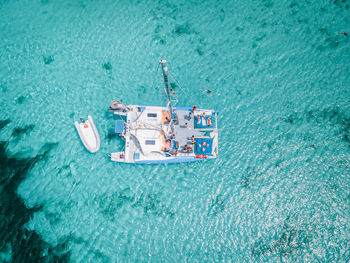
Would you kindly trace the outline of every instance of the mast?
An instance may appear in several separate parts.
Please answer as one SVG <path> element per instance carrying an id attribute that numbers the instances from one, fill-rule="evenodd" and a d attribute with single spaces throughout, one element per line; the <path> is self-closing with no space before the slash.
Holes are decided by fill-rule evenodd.
<path id="1" fill-rule="evenodd" d="M 166 64 L 166 60 L 161 60 L 160 62 L 162 65 L 163 76 L 164 78 L 165 90 L 168 102 L 167 106 L 170 116 L 170 126 L 172 134 L 174 132 L 174 128 L 173 115 L 174 111 L 172 106 L 171 95 L 169 86 L 168 73 L 168 69 Z"/>

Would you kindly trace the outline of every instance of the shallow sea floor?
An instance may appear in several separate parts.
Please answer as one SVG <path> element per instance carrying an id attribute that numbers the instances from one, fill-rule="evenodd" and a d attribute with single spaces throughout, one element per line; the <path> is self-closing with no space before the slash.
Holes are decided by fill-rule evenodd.
<path id="1" fill-rule="evenodd" d="M 134 262 L 203 262 L 222 261 L 245 262 L 348 262 L 350 258 L 350 1 L 285 1 L 267 0 L 227 1 L 51 1 L 4 1 L 0 3 L 0 172 L 0 261 L 27 262 Z M 157 69 L 159 59 L 167 59 L 170 72 L 176 77 L 186 92 L 176 88 L 179 106 L 197 106 L 219 110 L 220 158 L 214 161 L 174 165 L 132 165 L 112 163 L 107 154 L 122 149 L 122 141 L 113 135 L 113 120 L 108 113 L 109 103 L 116 98 L 127 104 L 165 105 L 161 72 Z M 90 155 L 83 147 L 73 125 L 74 121 L 89 114 L 93 116 L 102 140 L 101 151 Z M 348 30 L 348 37 L 337 33 Z"/>

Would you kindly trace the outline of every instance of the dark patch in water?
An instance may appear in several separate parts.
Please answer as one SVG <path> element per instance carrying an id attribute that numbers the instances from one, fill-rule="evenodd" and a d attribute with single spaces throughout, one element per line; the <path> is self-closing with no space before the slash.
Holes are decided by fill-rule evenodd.
<path id="1" fill-rule="evenodd" d="M 289 6 L 291 9 L 295 7 L 298 7 L 298 5 L 296 1 L 292 1 L 290 5 Z"/>
<path id="2" fill-rule="evenodd" d="M 260 26 L 263 28 L 266 28 L 268 24 L 268 23 L 264 21 L 265 22 L 262 22 Z"/>
<path id="3" fill-rule="evenodd" d="M 325 28 L 319 28 L 319 32 L 321 32 L 321 33 L 326 35 L 329 36 L 330 35 L 327 29 Z"/>
<path id="4" fill-rule="evenodd" d="M 333 126 L 338 126 L 343 137 L 343 139 L 350 147 L 350 117 L 348 116 L 337 107 L 332 107 L 334 108 L 327 108 L 323 110 L 315 111 L 309 111 L 306 113 L 306 117 L 307 121 L 316 121 L 317 123 L 326 122 L 327 122 Z"/>
<path id="5" fill-rule="evenodd" d="M 257 65 L 259 62 L 259 58 L 260 56 L 258 52 L 257 51 L 253 59 L 253 63 Z"/>
<path id="6" fill-rule="evenodd" d="M 340 40 L 339 42 L 336 38 L 332 38 L 330 37 L 326 39 L 325 38 L 325 43 L 326 43 L 328 47 L 333 48 L 337 48 L 339 46 L 340 42 Z"/>
<path id="7" fill-rule="evenodd" d="M 166 40 L 165 40 L 158 35 L 155 35 L 153 38 L 154 41 L 159 43 L 163 45 L 167 44 L 166 43 Z"/>
<path id="8" fill-rule="evenodd" d="M 174 30 L 175 34 L 179 35 L 188 34 L 196 33 L 195 31 L 191 29 L 190 25 L 187 22 L 186 24 L 176 25 Z"/>
<path id="9" fill-rule="evenodd" d="M 242 176 L 241 181 L 241 186 L 245 188 L 250 188 L 251 186 L 252 181 L 256 180 L 261 174 L 256 171 L 256 168 L 253 168 L 249 166 L 247 168 L 247 172 Z"/>
<path id="10" fill-rule="evenodd" d="M 172 82 L 171 81 L 170 86 L 174 91 L 177 86 L 176 83 Z"/>
<path id="11" fill-rule="evenodd" d="M 144 86 L 140 86 L 140 90 L 142 90 L 142 93 L 145 94 L 146 94 L 147 90 L 148 89 Z"/>
<path id="12" fill-rule="evenodd" d="M 160 35 L 162 35 L 161 32 L 163 28 L 163 26 L 158 24 L 155 28 L 154 31 L 154 35 L 153 40 L 163 45 L 165 45 L 167 43 L 165 39 Z"/>
<path id="13" fill-rule="evenodd" d="M 26 99 L 26 97 L 25 96 L 21 96 L 17 98 L 16 101 L 17 104 L 23 104 Z"/>
<path id="14" fill-rule="evenodd" d="M 155 34 L 159 34 L 161 30 L 163 27 L 163 26 L 158 24 L 155 28 L 154 31 Z"/>
<path id="15" fill-rule="evenodd" d="M 98 201 L 101 212 L 107 219 L 113 221 L 116 217 L 121 208 L 126 205 L 129 205 L 133 208 L 137 208 L 139 207 L 143 209 L 144 215 L 151 214 L 159 216 L 164 215 L 169 215 L 171 218 L 174 214 L 174 212 L 164 205 L 162 203 L 159 199 L 157 194 L 150 194 L 146 195 L 142 194 L 139 198 L 131 194 L 129 187 L 121 192 L 117 193 L 109 194 L 105 194 L 99 197 Z"/>
<path id="16" fill-rule="evenodd" d="M 46 143 L 41 147 L 40 152 L 45 154 L 42 154 L 42 159 L 47 160 L 49 156 L 48 153 L 53 150 L 57 148 L 59 144 L 58 142 L 50 142 Z"/>
<path id="17" fill-rule="evenodd" d="M 334 0 L 334 2 L 333 2 L 337 7 L 342 8 L 343 8 L 343 4 L 347 2 L 347 0 Z"/>
<path id="18" fill-rule="evenodd" d="M 70 177 L 72 176 L 72 173 L 70 164 L 66 164 L 68 165 L 65 165 L 60 168 L 59 169 L 57 175 L 57 176 Z"/>
<path id="19" fill-rule="evenodd" d="M 264 1 L 264 6 L 267 8 L 271 8 L 273 6 L 273 2 L 270 0 L 264 0 L 263 3 Z"/>
<path id="20" fill-rule="evenodd" d="M 221 22 L 223 22 L 225 19 L 225 13 L 224 9 L 221 9 L 220 12 L 219 17 Z"/>
<path id="21" fill-rule="evenodd" d="M 19 197 L 17 193 L 18 186 L 25 180 L 29 172 L 37 163 L 47 159 L 50 151 L 55 144 L 49 143 L 44 145 L 36 156 L 32 158 L 17 158 L 16 155 L 12 156 L 7 152 L 8 142 L 0 141 L 0 186 L 1 184 L 0 197 L 1 202 L 0 211 L 1 218 L 0 247 L 0 251 L 6 251 L 10 246 L 12 253 L 11 262 L 69 262 L 70 256 L 70 252 L 61 250 L 59 246 L 53 247 L 48 243 L 42 240 L 41 236 L 34 231 L 25 229 L 25 226 L 33 216 L 35 212 L 42 210 L 42 206 L 36 206 L 32 208 L 28 208 L 25 204 L 24 200 Z"/>
<path id="22" fill-rule="evenodd" d="M 102 68 L 103 66 L 103 70 L 104 69 L 108 71 L 111 71 L 112 70 L 112 66 L 110 62 L 106 62 L 108 63 L 103 64 Z"/>
<path id="23" fill-rule="evenodd" d="M 303 119 L 302 118 L 297 112 L 293 112 L 293 113 L 289 115 L 289 116 L 285 118 L 281 118 L 280 120 L 291 124 L 296 124 L 302 122 Z"/>
<path id="24" fill-rule="evenodd" d="M 334 34 L 332 34 L 325 28 L 319 28 L 319 32 L 323 34 L 325 38 L 323 42 L 320 41 L 320 44 L 316 48 L 322 51 L 325 49 L 330 48 L 334 49 L 338 47 L 343 43 L 345 43 L 347 42 L 347 38 L 339 38 L 339 36 L 334 36 Z"/>
<path id="25" fill-rule="evenodd" d="M 153 193 L 146 196 L 144 196 L 142 195 L 140 199 L 142 200 L 141 204 L 143 207 L 144 213 L 147 214 L 151 214 L 159 216 L 162 215 L 169 215 L 171 218 L 175 213 L 166 206 L 159 200 L 158 195 L 157 193 Z"/>
<path id="26" fill-rule="evenodd" d="M 199 56 L 201 56 L 205 53 L 200 49 L 202 48 L 197 48 L 195 51 L 197 52 Z"/>
<path id="27" fill-rule="evenodd" d="M 211 216 L 215 216 L 219 213 L 220 213 L 225 210 L 225 201 L 222 196 L 222 195 L 218 194 L 220 195 L 215 196 L 215 198 L 212 198 L 211 202 L 209 206 L 208 212 L 208 216 L 213 215 Z"/>
<path id="28" fill-rule="evenodd" d="M 322 110 L 310 110 L 303 114 L 298 113 L 294 112 L 286 118 L 282 118 L 282 120 L 288 123 L 293 124 L 298 124 L 304 121 L 311 122 L 316 122 L 317 124 L 326 123 L 330 124 L 334 127 L 340 127 L 340 134 L 342 134 L 344 140 L 350 147 L 350 117 L 342 111 L 337 107 L 329 107 L 331 108 L 326 108 Z"/>
<path id="29" fill-rule="evenodd" d="M 113 129 L 108 129 L 108 133 L 105 137 L 105 139 L 111 140 L 117 137 L 117 135 Z"/>
<path id="30" fill-rule="evenodd" d="M 52 225 L 56 225 L 61 219 L 60 214 L 56 213 L 52 213 L 47 211 L 44 211 L 45 216 L 49 221 L 51 226 Z"/>
<path id="31" fill-rule="evenodd" d="M 277 144 L 276 140 L 271 140 L 273 141 L 269 141 L 267 144 L 268 151 L 269 150 L 273 150 L 277 149 L 277 145 L 275 144 Z"/>
<path id="32" fill-rule="evenodd" d="M 305 250 L 307 246 L 308 247 L 312 237 L 308 236 L 306 231 L 299 229 L 290 223 L 290 217 L 288 216 L 285 220 L 281 228 L 280 233 L 275 232 L 273 237 L 269 239 L 273 240 L 269 242 L 262 238 L 258 241 L 254 243 L 253 247 L 251 248 L 251 252 L 254 257 L 259 257 L 266 254 L 271 254 L 275 256 L 279 256 L 281 260 L 285 257 L 290 256 L 291 253 L 298 253 Z"/>
<path id="33" fill-rule="evenodd" d="M 7 125 L 12 121 L 8 118 L 9 119 L 1 120 L 0 121 L 0 131 Z"/>
<path id="34" fill-rule="evenodd" d="M 298 23 L 303 24 L 308 24 L 309 23 L 309 19 L 307 18 L 300 18 L 296 21 L 298 21 Z"/>
<path id="35" fill-rule="evenodd" d="M 45 57 L 47 56 L 43 56 L 44 63 L 48 65 L 49 64 L 51 64 L 54 60 L 53 56 L 49 56 Z"/>
<path id="36" fill-rule="evenodd" d="M 266 34 L 262 34 L 262 35 L 256 38 L 255 40 L 258 42 L 262 40 L 266 37 Z"/>
<path id="37" fill-rule="evenodd" d="M 119 210 L 124 204 L 132 201 L 130 197 L 125 194 L 127 193 L 120 192 L 122 193 L 105 194 L 99 197 L 98 200 L 99 206 L 101 210 L 101 213 L 109 220 L 113 221 L 115 218 Z"/>
<path id="38" fill-rule="evenodd" d="M 29 125 L 27 125 L 23 127 L 17 127 L 13 130 L 12 135 L 15 139 L 15 140 L 19 140 L 25 133 L 27 135 L 34 129 L 35 125 L 31 124 Z"/>
<path id="39" fill-rule="evenodd" d="M 275 163 L 275 167 L 278 168 L 282 166 L 284 162 L 284 160 L 282 159 L 278 159 Z"/>
<path id="40" fill-rule="evenodd" d="M 110 119 L 112 118 L 114 120 L 120 119 L 119 116 L 115 116 L 117 115 L 112 113 L 114 112 L 110 112 L 109 109 L 107 109 L 104 114 L 104 116 L 106 119 Z"/>
<path id="41" fill-rule="evenodd" d="M 111 259 L 107 256 L 100 250 L 98 249 L 94 249 L 90 248 L 89 251 L 89 252 L 93 252 L 91 253 L 95 255 L 94 256 L 92 262 L 111 262 Z M 92 245 L 88 244 L 88 248 L 89 247 Z"/>
<path id="42" fill-rule="evenodd" d="M 7 92 L 8 89 L 7 88 L 4 84 L 1 84 L 0 87 L 2 91 L 3 92 Z"/>
<path id="43" fill-rule="evenodd" d="M 73 111 L 70 115 L 69 113 L 69 117 L 72 118 L 74 117 L 74 113 Z"/>

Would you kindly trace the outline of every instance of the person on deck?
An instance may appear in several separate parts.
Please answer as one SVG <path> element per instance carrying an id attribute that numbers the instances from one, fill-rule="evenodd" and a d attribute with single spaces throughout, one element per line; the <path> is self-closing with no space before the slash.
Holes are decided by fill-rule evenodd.
<path id="1" fill-rule="evenodd" d="M 202 124 L 200 125 L 205 126 L 207 125 L 207 121 L 205 117 L 206 117 L 204 111 L 202 115 L 198 115 L 197 118 L 197 124 Z"/>
<path id="2" fill-rule="evenodd" d="M 208 116 L 207 119 L 207 124 L 208 126 L 212 126 L 211 120 L 211 116 Z"/>
<path id="3" fill-rule="evenodd" d="M 191 138 L 191 143 L 194 144 L 196 143 L 195 138 L 195 136 L 193 134 Z"/>
<path id="4" fill-rule="evenodd" d="M 188 117 L 188 121 L 192 120 L 191 119 L 191 115 L 194 114 L 194 110 L 195 111 L 197 107 L 195 106 L 194 105 L 191 111 L 190 110 Z"/>
<path id="5" fill-rule="evenodd" d="M 162 129 L 161 134 L 161 140 L 162 142 L 161 151 L 168 152 L 170 149 L 172 145 L 171 144 L 171 140 L 167 139 L 166 139 L 164 131 Z"/>
<path id="6" fill-rule="evenodd" d="M 168 123 L 169 122 L 171 121 L 169 112 L 166 112 L 165 115 L 165 119 Z"/>
<path id="7" fill-rule="evenodd" d="M 191 150 L 190 146 L 189 148 L 187 144 L 185 144 L 183 149 L 183 153 L 187 153 Z"/>

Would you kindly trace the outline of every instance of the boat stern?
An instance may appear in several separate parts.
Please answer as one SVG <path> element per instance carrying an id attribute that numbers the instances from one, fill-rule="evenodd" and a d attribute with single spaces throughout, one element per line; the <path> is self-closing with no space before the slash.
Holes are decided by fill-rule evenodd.
<path id="1" fill-rule="evenodd" d="M 122 162 L 125 163 L 126 161 L 125 157 L 125 153 L 123 152 L 114 152 L 112 153 L 111 153 L 110 157 L 112 161 L 118 162 Z"/>

